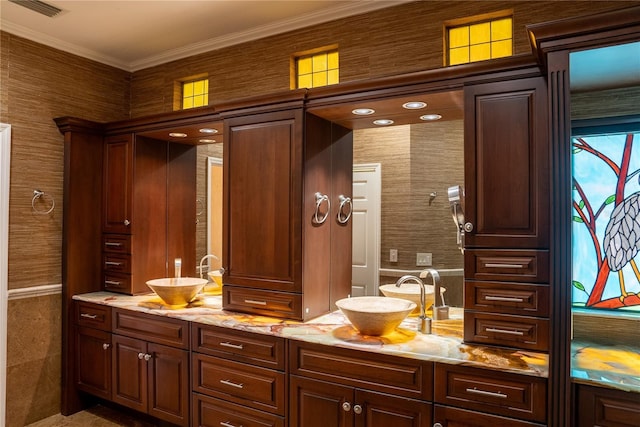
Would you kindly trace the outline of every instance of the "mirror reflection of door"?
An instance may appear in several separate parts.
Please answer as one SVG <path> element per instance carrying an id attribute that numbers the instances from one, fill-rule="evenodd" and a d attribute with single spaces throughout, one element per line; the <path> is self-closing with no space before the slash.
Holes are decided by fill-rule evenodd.
<path id="1" fill-rule="evenodd" d="M 208 171 L 207 170 L 208 181 L 208 191 L 207 198 L 208 202 L 207 235 L 207 252 L 216 256 L 218 260 L 210 258 L 208 261 L 209 270 L 214 269 L 218 269 L 222 267 L 222 215 L 223 203 L 222 199 L 223 195 L 223 167 L 221 158 L 213 157 L 207 157 Z"/>

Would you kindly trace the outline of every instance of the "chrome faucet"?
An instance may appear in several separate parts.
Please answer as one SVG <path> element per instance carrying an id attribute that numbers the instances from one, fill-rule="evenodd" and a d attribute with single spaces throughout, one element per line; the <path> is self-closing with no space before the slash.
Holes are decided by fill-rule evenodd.
<path id="1" fill-rule="evenodd" d="M 443 297 L 441 293 L 441 285 L 440 276 L 438 271 L 432 268 L 423 270 L 420 274 L 420 278 L 423 279 L 431 276 L 432 278 L 434 289 L 434 302 L 432 310 L 432 316 L 433 320 L 445 320 L 449 318 L 449 307 L 445 305 Z"/>
<path id="2" fill-rule="evenodd" d="M 425 286 L 422 280 L 416 276 L 410 275 L 405 275 L 400 277 L 396 283 L 396 287 L 400 287 L 404 283 L 412 281 L 420 285 L 420 300 L 421 302 L 420 315 L 419 317 L 420 321 L 419 332 L 426 334 L 431 334 L 431 319 L 426 316 L 425 291 Z"/>
<path id="3" fill-rule="evenodd" d="M 219 260 L 219 259 L 216 255 L 210 254 L 206 254 L 208 255 L 203 256 L 200 262 L 199 266 L 200 278 L 204 279 L 203 270 L 203 264 L 206 259 L 210 258 L 214 258 L 215 260 Z"/>

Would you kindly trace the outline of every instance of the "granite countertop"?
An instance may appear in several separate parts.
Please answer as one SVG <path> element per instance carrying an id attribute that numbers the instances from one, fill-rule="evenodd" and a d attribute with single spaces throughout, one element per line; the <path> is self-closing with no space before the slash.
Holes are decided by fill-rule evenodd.
<path id="1" fill-rule="evenodd" d="M 571 347 L 571 372 L 572 382 L 601 386 L 640 393 L 640 347 L 624 346 L 608 346 L 585 342 L 573 341 Z"/>

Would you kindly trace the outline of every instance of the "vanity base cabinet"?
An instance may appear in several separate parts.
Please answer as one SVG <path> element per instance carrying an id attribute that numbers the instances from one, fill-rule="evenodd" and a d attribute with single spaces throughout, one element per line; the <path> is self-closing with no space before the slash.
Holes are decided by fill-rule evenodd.
<path id="1" fill-rule="evenodd" d="M 640 427 L 640 393 L 628 392 L 612 389 L 590 386 L 582 384 L 574 384 L 575 395 L 574 410 L 574 425 L 577 427 L 591 427 L 595 426 L 608 427 Z"/>
<path id="2" fill-rule="evenodd" d="M 111 325 L 111 308 L 80 302 L 74 302 L 75 346 L 76 351 L 75 360 L 75 381 L 77 389 L 105 399 L 111 399 L 112 388 L 111 386 L 112 346 L 110 329 Z"/>

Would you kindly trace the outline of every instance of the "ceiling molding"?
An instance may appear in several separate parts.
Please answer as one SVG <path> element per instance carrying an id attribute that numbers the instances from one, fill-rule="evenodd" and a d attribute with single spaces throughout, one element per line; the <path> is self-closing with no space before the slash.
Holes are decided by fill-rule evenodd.
<path id="1" fill-rule="evenodd" d="M 222 37 L 218 37 L 191 44 L 127 63 L 110 56 L 72 44 L 50 36 L 4 20 L 0 20 L 0 30 L 76 55 L 130 72 L 133 72 L 203 53 L 271 36 L 306 27 L 352 16 L 366 13 L 415 1 L 416 0 L 362 0 L 352 2 L 321 11 L 293 18 L 254 28 L 247 31 L 232 33 Z"/>

